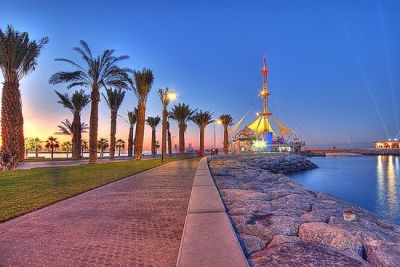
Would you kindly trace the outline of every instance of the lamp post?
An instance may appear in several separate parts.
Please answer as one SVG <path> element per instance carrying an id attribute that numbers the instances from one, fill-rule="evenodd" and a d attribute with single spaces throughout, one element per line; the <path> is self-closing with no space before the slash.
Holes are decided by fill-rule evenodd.
<path id="1" fill-rule="evenodd" d="M 214 124 L 214 152 L 216 149 L 216 124 L 220 124 L 222 123 L 221 120 L 220 121 L 219 119 L 215 121 Z"/>
<path id="2" fill-rule="evenodd" d="M 162 116 L 162 143 L 161 147 L 162 153 L 161 160 L 163 163 L 166 150 L 166 146 L 167 122 L 168 116 L 167 107 L 170 102 L 176 99 L 176 93 L 168 88 L 164 88 L 166 89 L 159 89 L 158 94 L 160 98 L 161 103 L 163 107 Z"/>

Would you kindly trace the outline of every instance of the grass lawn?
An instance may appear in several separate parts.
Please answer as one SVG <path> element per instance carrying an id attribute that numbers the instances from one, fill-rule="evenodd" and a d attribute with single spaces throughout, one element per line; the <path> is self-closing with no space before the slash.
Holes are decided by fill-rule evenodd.
<path id="1" fill-rule="evenodd" d="M 0 222 L 5 221 L 62 200 L 106 184 L 132 175 L 154 167 L 162 165 L 160 158 L 151 160 L 131 161 L 103 163 L 99 164 L 62 167 L 40 168 L 25 170 L 20 170 L 5 172 L 0 172 Z M 165 159 L 166 164 L 177 159 Z"/>

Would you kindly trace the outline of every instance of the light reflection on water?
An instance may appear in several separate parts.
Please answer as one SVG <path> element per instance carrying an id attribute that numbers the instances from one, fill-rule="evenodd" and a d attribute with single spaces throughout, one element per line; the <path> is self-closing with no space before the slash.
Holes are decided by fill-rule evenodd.
<path id="1" fill-rule="evenodd" d="M 378 194 L 377 202 L 378 206 L 382 209 L 386 208 L 390 216 L 391 217 L 395 217 L 399 209 L 399 202 L 397 194 L 397 186 L 396 188 L 397 177 L 399 170 L 398 157 L 388 156 L 377 156 L 377 173 L 379 186 L 378 187 Z M 398 163 L 393 164 L 395 160 Z"/>
<path id="2" fill-rule="evenodd" d="M 336 157 L 331 157 L 309 158 L 321 168 L 292 175 L 290 176 L 306 187 L 317 191 L 329 193 L 346 201 L 357 204 L 371 211 L 381 217 L 396 223 L 400 224 L 400 156 L 347 156 L 340 156 Z"/>

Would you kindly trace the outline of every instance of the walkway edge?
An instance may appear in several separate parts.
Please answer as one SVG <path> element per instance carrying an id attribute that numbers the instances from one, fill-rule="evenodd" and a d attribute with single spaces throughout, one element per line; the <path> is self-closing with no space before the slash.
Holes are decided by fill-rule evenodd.
<path id="1" fill-rule="evenodd" d="M 208 266 L 221 267 L 240 267 L 249 266 L 227 213 L 209 170 L 207 157 L 203 157 L 199 163 L 194 180 L 190 198 L 176 266 L 179 267 L 204 267 Z"/>

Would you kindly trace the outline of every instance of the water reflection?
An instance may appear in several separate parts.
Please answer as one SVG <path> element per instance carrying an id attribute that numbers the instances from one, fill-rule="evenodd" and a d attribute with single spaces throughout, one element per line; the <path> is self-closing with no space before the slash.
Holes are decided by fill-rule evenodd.
<path id="1" fill-rule="evenodd" d="M 392 216 L 397 213 L 399 202 L 398 204 L 397 189 L 397 178 L 399 175 L 399 157 L 387 156 L 378 156 L 376 165 L 378 190 L 377 195 L 377 205 L 383 209 L 386 207 L 387 212 Z"/>

